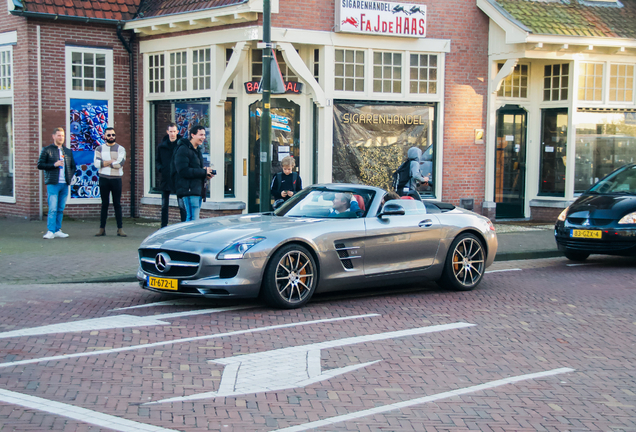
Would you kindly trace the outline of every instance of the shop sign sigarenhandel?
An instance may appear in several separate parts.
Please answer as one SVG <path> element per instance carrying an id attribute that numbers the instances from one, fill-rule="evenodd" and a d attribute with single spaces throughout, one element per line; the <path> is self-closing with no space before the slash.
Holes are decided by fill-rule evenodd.
<path id="1" fill-rule="evenodd" d="M 371 34 L 419 38 L 426 37 L 426 18 L 427 10 L 426 5 L 422 5 L 376 1 L 356 0 L 336 0 L 335 27 L 336 31 L 363 34 Z"/>
<path id="2" fill-rule="evenodd" d="M 422 125 L 426 124 L 419 115 L 402 115 L 362 114 L 356 114 L 344 113 L 341 119 L 343 124 L 361 123 L 372 124 L 418 125 Z"/>

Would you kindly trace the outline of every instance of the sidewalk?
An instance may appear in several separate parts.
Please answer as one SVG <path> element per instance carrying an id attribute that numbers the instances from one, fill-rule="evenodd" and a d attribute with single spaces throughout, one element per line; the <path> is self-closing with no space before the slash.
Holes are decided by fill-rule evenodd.
<path id="1" fill-rule="evenodd" d="M 63 220 L 63 231 L 69 234 L 69 238 L 48 240 L 42 238 L 46 230 L 46 221 L 29 221 L 13 218 L 0 218 L 0 284 L 72 283 L 83 282 L 117 282 L 136 281 L 136 273 L 138 266 L 137 248 L 147 236 L 159 229 L 161 223 L 150 220 L 125 218 L 123 227 L 128 236 L 124 238 L 116 236 L 116 227 L 114 219 L 108 219 L 105 237 L 94 237 L 100 226 L 98 220 Z M 499 246 L 496 261 L 555 257 L 563 255 L 556 248 L 553 231 L 553 225 L 532 225 L 527 222 L 513 223 L 508 222 L 504 224 L 496 224 Z"/>

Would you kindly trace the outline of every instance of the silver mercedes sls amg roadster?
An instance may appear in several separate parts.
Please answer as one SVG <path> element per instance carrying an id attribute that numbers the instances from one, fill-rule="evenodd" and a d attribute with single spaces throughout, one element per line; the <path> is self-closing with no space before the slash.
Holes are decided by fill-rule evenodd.
<path id="1" fill-rule="evenodd" d="M 261 298 L 274 307 L 297 308 L 308 302 L 314 293 L 402 283 L 437 281 L 441 287 L 456 290 L 471 290 L 479 284 L 487 267 L 492 264 L 497 250 L 497 239 L 494 227 L 488 219 L 475 213 L 445 203 L 404 199 L 385 200 L 386 191 L 379 188 L 352 184 L 324 184 L 310 186 L 298 193 L 273 212 L 210 218 L 173 225 L 162 229 L 145 239 L 139 249 L 140 265 L 137 276 L 142 287 L 156 292 L 219 298 Z"/>

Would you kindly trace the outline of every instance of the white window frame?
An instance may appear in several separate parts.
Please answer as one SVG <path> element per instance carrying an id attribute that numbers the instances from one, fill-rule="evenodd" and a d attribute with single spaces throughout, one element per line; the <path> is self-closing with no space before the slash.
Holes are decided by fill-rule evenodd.
<path id="1" fill-rule="evenodd" d="M 145 80 L 148 87 L 148 93 L 153 94 L 165 94 L 167 86 L 166 71 L 166 56 L 164 52 L 160 53 L 154 53 L 147 56 L 147 60 L 146 75 L 149 79 Z M 151 67 L 150 64 L 150 58 L 158 58 L 161 56 L 163 59 L 163 66 L 157 66 L 156 64 Z M 162 84 L 164 89 L 162 90 L 153 91 L 157 83 L 160 89 Z M 157 78 L 157 72 L 163 72 L 161 78 Z M 150 73 L 151 69 L 153 72 L 153 80 L 150 80 Z"/>
<path id="2" fill-rule="evenodd" d="M 108 126 L 112 127 L 114 123 L 114 85 L 113 50 L 111 49 L 77 46 L 65 46 L 65 70 L 66 92 L 66 146 L 70 149 L 70 119 L 68 113 L 70 113 L 70 103 L 71 99 L 88 99 L 107 100 L 108 104 Z M 73 90 L 72 77 L 72 52 L 106 54 L 106 92 L 96 91 Z M 69 195 L 68 204 L 72 205 L 79 204 L 96 204 L 101 203 L 101 198 L 73 198 Z"/>
<path id="3" fill-rule="evenodd" d="M 607 104 L 625 104 L 629 105 L 634 103 L 636 91 L 636 64 L 632 63 L 626 63 L 610 62 L 607 68 L 608 72 L 607 75 Z M 629 100 L 620 101 L 618 100 L 611 101 L 611 95 L 612 91 L 610 82 L 612 78 L 611 73 L 612 66 L 620 67 L 621 66 L 632 67 L 632 89 L 631 87 L 632 94 L 632 98 Z M 622 90 L 626 90 L 626 88 Z"/>
<path id="4" fill-rule="evenodd" d="M 186 93 L 190 90 L 189 82 L 192 77 L 190 60 L 191 62 L 192 55 L 192 49 L 181 49 L 183 50 L 172 51 L 168 52 L 165 65 L 168 69 L 168 93 L 175 94 L 181 94 Z M 183 55 L 185 52 L 185 63 L 181 57 L 181 63 L 176 63 L 176 58 L 178 54 Z M 177 70 L 183 71 L 185 68 L 185 74 L 177 77 Z M 174 70 L 171 61 L 173 54 L 175 59 Z M 182 88 L 178 91 L 178 81 L 181 81 Z M 171 89 L 174 82 L 174 90 Z M 173 71 L 175 74 L 173 77 Z"/>
<path id="5" fill-rule="evenodd" d="M 512 96 L 499 95 L 498 90 L 496 93 L 498 100 L 500 100 L 529 101 L 532 89 L 532 72 L 531 63 L 524 62 L 516 65 L 511 74 L 503 78 L 500 90 L 505 92 L 504 87 L 506 80 L 510 78 L 511 80 L 514 73 L 514 71 L 518 66 L 521 71 L 522 66 L 527 66 L 527 76 L 526 95 L 525 97 L 512 95 Z M 495 70 L 498 71 L 501 60 L 497 60 L 495 64 Z M 513 93 L 515 88 L 513 84 L 512 86 Z M 521 88 L 521 83 L 519 88 Z"/>
<path id="6" fill-rule="evenodd" d="M 577 64 L 578 71 L 577 72 L 577 80 L 574 86 L 576 93 L 576 99 L 579 104 L 592 105 L 601 105 L 605 104 L 606 99 L 607 95 L 607 87 L 609 83 L 608 79 L 609 79 L 607 71 L 607 62 L 597 61 L 582 61 Z M 581 99 L 579 96 L 580 82 L 583 77 L 587 77 L 587 75 L 581 75 L 580 70 L 581 65 L 589 65 L 587 64 L 597 65 L 601 65 L 601 97 L 599 100 L 595 100 Z M 585 90 L 588 87 L 584 87 Z"/>
<path id="7" fill-rule="evenodd" d="M 544 71 L 542 81 L 541 103 L 562 103 L 567 102 L 570 98 L 570 84 L 573 78 L 573 64 L 569 62 L 556 62 L 554 63 L 547 63 L 542 66 Z M 554 74 L 550 74 L 550 87 L 546 89 L 545 82 L 545 67 L 550 66 L 553 73 L 553 68 L 558 65 L 561 69 L 559 76 L 559 99 L 552 99 L 552 92 L 556 89 L 552 87 L 552 82 L 555 76 Z M 563 65 L 568 65 L 568 75 L 563 75 L 562 71 Z M 550 98 L 548 101 L 544 99 L 546 90 L 550 91 Z M 563 84 L 563 77 L 568 76 L 568 85 L 564 87 Z M 561 92 L 565 89 L 568 95 L 565 99 L 561 98 Z"/>
<path id="8" fill-rule="evenodd" d="M 440 55 L 436 53 L 426 53 L 408 52 L 408 58 L 404 60 L 406 64 L 405 68 L 405 84 L 406 86 L 405 93 L 412 96 L 419 95 L 439 95 L 440 79 Z M 411 55 L 429 55 L 429 62 L 432 56 L 436 56 L 437 65 L 434 67 L 437 71 L 437 77 L 435 81 L 436 87 L 436 92 L 430 93 L 420 93 L 419 91 L 415 93 L 411 93 L 410 89 L 411 81 L 410 74 L 410 70 L 412 66 L 410 60 Z M 419 87 L 420 79 L 419 81 L 419 77 L 417 81 Z M 431 70 L 430 65 L 426 68 Z M 429 86 L 431 81 L 432 80 L 428 80 Z M 418 73 L 420 67 L 418 64 Z"/>
<path id="9" fill-rule="evenodd" d="M 5 203 L 16 203 L 16 181 L 15 158 L 15 144 L 13 140 L 14 138 L 15 121 L 12 119 L 15 117 L 14 102 L 14 77 L 13 73 L 14 69 L 13 64 L 13 43 L 6 45 L 0 45 L 0 51 L 7 51 L 10 53 L 11 61 L 10 60 L 11 68 L 11 88 L 7 90 L 0 90 L 0 100 L 6 105 L 11 105 L 11 112 L 12 116 L 11 125 L 11 142 L 8 144 L 13 148 L 12 157 L 9 161 L 9 172 L 13 174 L 12 196 L 5 195 L 0 197 L 0 202 Z M 16 32 L 9 32 L 2 35 L 7 35 L 11 36 Z"/>
<path id="10" fill-rule="evenodd" d="M 402 51 L 375 50 L 371 53 L 372 57 L 370 61 L 372 73 L 371 76 L 371 89 L 374 94 L 380 95 L 403 94 L 404 92 L 405 79 L 404 58 L 405 53 Z M 392 78 L 389 79 L 384 76 L 384 71 L 382 70 L 382 76 L 379 80 L 383 89 L 385 81 L 391 81 L 391 91 L 387 92 L 381 91 L 375 91 L 374 86 L 377 79 L 375 76 L 375 57 L 378 53 L 382 58 L 382 62 L 380 66 L 383 70 L 385 66 L 383 62 L 385 53 L 391 54 L 391 59 L 393 60 L 395 55 L 401 55 L 400 68 L 400 75 L 399 79 L 393 78 L 393 74 L 395 65 L 391 63 L 392 73 Z M 400 92 L 393 92 L 393 85 L 395 81 L 400 81 Z"/>

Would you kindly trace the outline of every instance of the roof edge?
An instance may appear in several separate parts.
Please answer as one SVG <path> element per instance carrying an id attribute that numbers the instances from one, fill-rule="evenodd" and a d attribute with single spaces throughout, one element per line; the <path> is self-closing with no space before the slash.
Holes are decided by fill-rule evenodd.
<path id="1" fill-rule="evenodd" d="M 36 12 L 32 12 L 23 10 L 18 10 L 14 9 L 9 12 L 13 15 L 28 18 L 35 18 L 55 20 L 71 21 L 89 23 L 100 24 L 117 25 L 122 22 L 126 22 L 123 20 L 109 19 L 85 17 L 77 16 L 53 14 Z"/>
<path id="2" fill-rule="evenodd" d="M 250 2 L 250 0 L 242 0 L 238 2 L 228 5 L 223 5 L 195 10 L 179 12 L 175 13 L 145 17 L 146 16 L 139 16 L 139 11 L 136 15 L 136 17 L 130 20 L 126 20 L 126 22 L 138 22 L 144 20 L 155 19 L 165 17 L 169 17 L 195 13 L 214 10 L 224 8 L 232 7 L 241 5 Z M 140 7 L 141 10 L 141 4 Z"/>

